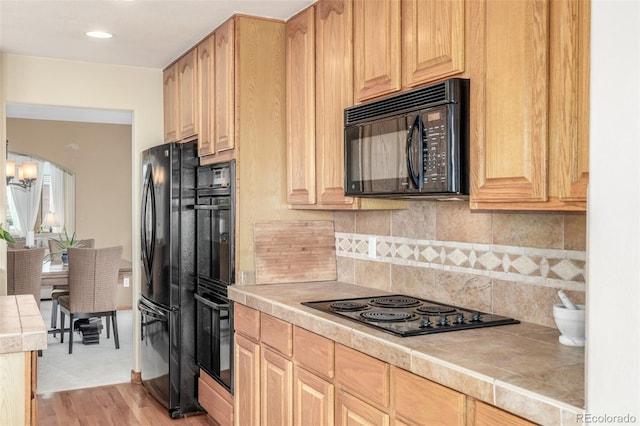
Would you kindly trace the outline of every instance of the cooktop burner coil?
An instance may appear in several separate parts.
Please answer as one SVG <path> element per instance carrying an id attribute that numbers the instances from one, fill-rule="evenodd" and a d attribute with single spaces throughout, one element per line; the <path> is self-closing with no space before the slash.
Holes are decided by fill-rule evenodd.
<path id="1" fill-rule="evenodd" d="M 347 301 L 340 301 L 329 304 L 329 306 L 332 310 L 339 311 L 357 311 L 367 309 L 369 309 L 368 305 L 363 303 Z"/>
<path id="2" fill-rule="evenodd" d="M 446 306 L 425 305 L 423 306 L 419 306 L 416 310 L 417 313 L 425 315 L 437 315 L 451 313 L 455 313 L 456 311 L 454 308 Z"/>
<path id="3" fill-rule="evenodd" d="M 369 304 L 376 306 L 390 308 L 401 308 L 418 306 L 422 303 L 417 299 L 405 296 L 390 296 L 388 297 L 380 297 L 370 300 Z"/>
<path id="4" fill-rule="evenodd" d="M 361 312 L 360 316 L 366 320 L 373 321 L 395 322 L 400 321 L 416 320 L 421 318 L 417 315 L 402 311 L 378 310 L 370 310 L 370 311 Z"/>

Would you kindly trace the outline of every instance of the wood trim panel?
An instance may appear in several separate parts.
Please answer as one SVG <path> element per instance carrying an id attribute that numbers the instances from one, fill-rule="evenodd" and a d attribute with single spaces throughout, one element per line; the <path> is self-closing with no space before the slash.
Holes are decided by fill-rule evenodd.
<path id="1" fill-rule="evenodd" d="M 233 397 L 229 392 L 202 370 L 200 370 L 200 375 L 198 381 L 198 401 L 207 412 L 209 416 L 213 418 L 220 426 L 229 426 L 233 425 Z"/>

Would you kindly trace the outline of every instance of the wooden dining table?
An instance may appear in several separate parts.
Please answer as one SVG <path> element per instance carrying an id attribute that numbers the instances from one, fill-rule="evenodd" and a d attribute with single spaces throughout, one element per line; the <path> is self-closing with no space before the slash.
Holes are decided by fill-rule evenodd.
<path id="1" fill-rule="evenodd" d="M 131 280 L 132 270 L 132 265 L 130 261 L 121 258 L 118 279 L 117 304 L 117 310 L 131 309 L 132 305 Z M 47 266 L 43 266 L 41 281 L 41 288 L 63 288 L 68 287 L 68 268 L 60 264 L 54 264 Z"/>

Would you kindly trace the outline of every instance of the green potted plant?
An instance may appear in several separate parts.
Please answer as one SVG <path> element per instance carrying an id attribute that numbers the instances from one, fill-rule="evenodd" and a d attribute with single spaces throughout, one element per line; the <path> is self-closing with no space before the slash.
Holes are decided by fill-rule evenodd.
<path id="1" fill-rule="evenodd" d="M 2 223 L 0 223 L 0 240 L 4 240 L 8 242 L 7 243 L 11 244 L 15 243 L 15 241 L 9 232 L 2 227 Z"/>
<path id="2" fill-rule="evenodd" d="M 75 238 L 75 231 L 70 237 L 67 232 L 66 227 L 64 230 L 64 236 L 60 235 L 60 238 L 52 239 L 59 250 L 55 252 L 51 252 L 45 257 L 45 261 L 51 261 L 60 255 L 63 265 L 67 266 L 68 258 L 67 249 L 70 247 L 85 247 L 80 241 Z"/>

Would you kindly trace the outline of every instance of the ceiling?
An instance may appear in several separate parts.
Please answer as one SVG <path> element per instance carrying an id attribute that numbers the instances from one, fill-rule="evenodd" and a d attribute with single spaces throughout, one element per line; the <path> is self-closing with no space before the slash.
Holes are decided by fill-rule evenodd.
<path id="1" fill-rule="evenodd" d="M 240 13 L 286 20 L 316 0 L 0 0 L 0 52 L 11 54 L 108 64 L 163 69 L 205 37 L 234 13 Z M 9 118 L 19 118 L 130 124 L 132 118 L 121 111 L 79 109 L 30 105 L 8 105 L 5 115 Z M 87 37 L 84 33 L 95 30 L 105 31 L 115 34 L 113 38 L 104 40 Z"/>
<path id="2" fill-rule="evenodd" d="M 236 12 L 285 20 L 316 0 L 51 0 L 0 0 L 0 52 L 21 55 L 120 65 L 162 69 L 193 46 L 228 18 Z M 93 30 L 107 31 L 114 34 L 113 38 L 104 40 L 88 38 L 84 33 Z"/>

